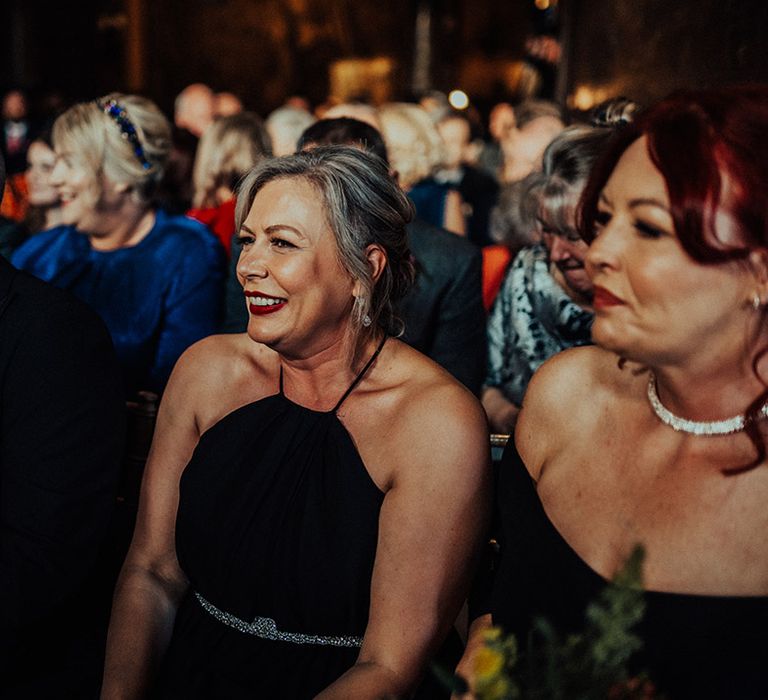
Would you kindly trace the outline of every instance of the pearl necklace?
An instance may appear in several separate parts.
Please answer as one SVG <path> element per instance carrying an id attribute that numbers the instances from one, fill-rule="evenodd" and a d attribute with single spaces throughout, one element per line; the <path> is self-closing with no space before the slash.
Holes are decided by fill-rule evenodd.
<path id="1" fill-rule="evenodd" d="M 655 415 L 666 425 L 676 431 L 701 436 L 719 436 L 732 434 L 745 430 L 745 417 L 741 415 L 719 421 L 707 422 L 694 421 L 678 417 L 668 410 L 661 402 L 657 392 L 655 375 L 651 372 L 647 387 L 647 396 Z M 768 417 L 768 403 L 761 408 L 762 417 Z"/>

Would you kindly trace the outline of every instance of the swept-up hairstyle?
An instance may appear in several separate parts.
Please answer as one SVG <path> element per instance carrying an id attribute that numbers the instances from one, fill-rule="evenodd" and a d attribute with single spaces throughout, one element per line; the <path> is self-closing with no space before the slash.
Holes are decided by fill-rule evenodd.
<path id="1" fill-rule="evenodd" d="M 299 178 L 307 182 L 319 192 L 324 202 L 327 222 L 335 237 L 339 261 L 352 279 L 360 283 L 363 291 L 354 301 L 351 318 L 356 350 L 368 339 L 382 332 L 395 336 L 402 334 L 403 326 L 395 311 L 395 305 L 409 289 L 414 279 L 414 265 L 407 244 L 406 225 L 413 216 L 412 205 L 389 174 L 387 165 L 382 159 L 360 149 L 349 146 L 321 146 L 288 156 L 270 159 L 257 166 L 244 180 L 239 189 L 236 213 L 236 228 L 240 229 L 259 191 L 270 182 L 281 179 Z M 367 247 L 376 243 L 385 251 L 387 262 L 378 280 L 374 281 L 367 257 Z M 365 327 L 363 320 L 367 315 L 372 323 Z"/>

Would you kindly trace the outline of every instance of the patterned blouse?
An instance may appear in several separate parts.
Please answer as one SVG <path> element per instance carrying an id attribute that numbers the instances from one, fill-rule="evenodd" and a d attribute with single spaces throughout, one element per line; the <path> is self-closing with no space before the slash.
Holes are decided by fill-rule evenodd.
<path id="1" fill-rule="evenodd" d="M 559 352 L 571 347 L 590 344 L 593 314 L 577 305 L 565 292 L 550 274 L 547 248 L 542 244 L 520 250 L 508 271 L 490 314 L 488 325 L 488 374 L 484 385 L 497 388 L 513 403 L 520 406 L 528 384 L 534 372 L 545 360 Z"/>

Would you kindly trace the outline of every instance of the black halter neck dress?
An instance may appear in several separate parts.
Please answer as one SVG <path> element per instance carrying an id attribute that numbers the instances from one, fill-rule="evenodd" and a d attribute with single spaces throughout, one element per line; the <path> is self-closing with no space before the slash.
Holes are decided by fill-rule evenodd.
<path id="1" fill-rule="evenodd" d="M 384 345 L 384 340 L 331 412 L 316 411 L 296 404 L 284 395 L 281 370 L 279 393 L 234 410 L 205 432 L 182 476 L 176 528 L 176 544 L 179 561 L 191 584 L 178 612 L 174 630 L 156 685 L 156 698 L 311 698 L 354 665 L 368 620 L 371 578 L 377 544 L 379 512 L 384 496 L 371 479 L 351 437 L 336 413 L 367 372 Z"/>

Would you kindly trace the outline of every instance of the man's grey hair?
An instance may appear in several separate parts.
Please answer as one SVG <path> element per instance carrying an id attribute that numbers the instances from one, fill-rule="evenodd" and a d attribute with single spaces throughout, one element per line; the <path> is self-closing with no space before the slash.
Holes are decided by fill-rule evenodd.
<path id="1" fill-rule="evenodd" d="M 352 327 L 356 335 L 355 351 L 380 328 L 389 335 L 400 336 L 404 326 L 395 313 L 395 305 L 409 289 L 414 279 L 415 269 L 407 244 L 406 225 L 413 217 L 413 207 L 389 173 L 386 163 L 380 158 L 354 146 L 322 146 L 288 156 L 266 160 L 248 174 L 239 189 L 236 213 L 236 229 L 240 230 L 259 191 L 270 182 L 281 179 L 298 178 L 306 181 L 320 193 L 323 199 L 327 222 L 334 235 L 341 265 L 364 290 L 355 300 L 352 312 Z M 367 247 L 372 244 L 382 246 L 388 261 L 378 280 L 374 282 L 367 254 Z M 367 315 L 372 323 L 367 327 L 362 323 Z"/>

